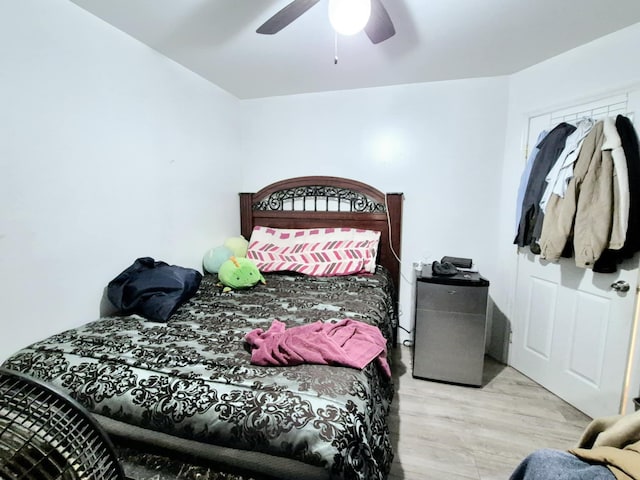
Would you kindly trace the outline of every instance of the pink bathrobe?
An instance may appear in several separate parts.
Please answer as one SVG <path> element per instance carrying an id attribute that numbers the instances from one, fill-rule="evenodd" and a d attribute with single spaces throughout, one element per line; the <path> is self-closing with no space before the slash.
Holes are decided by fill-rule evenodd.
<path id="1" fill-rule="evenodd" d="M 376 360 L 387 376 L 392 377 L 386 355 L 386 341 L 377 327 L 347 318 L 334 323 L 318 321 L 310 324 L 289 328 L 282 322 L 275 320 L 267 331 L 256 329 L 248 333 L 244 338 L 252 347 L 251 363 L 257 365 L 291 366 L 306 363 L 348 366 L 353 368 L 362 369 L 372 361 Z"/>

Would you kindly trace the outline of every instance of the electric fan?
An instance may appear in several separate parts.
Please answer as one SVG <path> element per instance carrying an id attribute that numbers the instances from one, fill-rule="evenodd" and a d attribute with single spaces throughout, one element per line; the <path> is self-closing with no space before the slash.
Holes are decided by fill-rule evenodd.
<path id="1" fill-rule="evenodd" d="M 102 428 L 78 402 L 39 380 L 11 370 L 0 368 L 0 480 L 77 480 L 124 480 L 125 476 L 116 456 L 113 445 Z"/>

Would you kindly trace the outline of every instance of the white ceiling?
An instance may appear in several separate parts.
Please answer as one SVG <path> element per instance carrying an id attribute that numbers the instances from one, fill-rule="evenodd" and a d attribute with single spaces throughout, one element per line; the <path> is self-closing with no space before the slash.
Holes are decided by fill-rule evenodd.
<path id="1" fill-rule="evenodd" d="M 240 99 L 323 91 L 510 74 L 597 38 L 640 21 L 640 0 L 382 0 L 396 27 L 396 36 L 374 46 L 363 32 L 351 37 L 338 36 L 338 65 L 334 64 L 334 35 L 327 18 L 327 0 L 323 0 L 279 33 L 271 36 L 254 33 L 259 26 L 292 0 L 70 0 L 76 4 L 226 90 Z"/>

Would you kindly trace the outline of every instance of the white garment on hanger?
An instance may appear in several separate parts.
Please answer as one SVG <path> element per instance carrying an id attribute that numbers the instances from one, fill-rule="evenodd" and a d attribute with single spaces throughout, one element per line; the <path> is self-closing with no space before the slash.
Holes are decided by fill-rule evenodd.
<path id="1" fill-rule="evenodd" d="M 584 118 L 576 125 L 576 129 L 572 134 L 567 137 L 564 148 L 548 174 L 546 178 L 547 185 L 540 201 L 540 206 L 543 212 L 546 212 L 546 206 L 550 197 L 554 193 L 563 198 L 570 180 L 573 176 L 573 168 L 574 164 L 577 159 L 582 143 L 595 124 L 595 120 L 588 118 Z"/>
<path id="2" fill-rule="evenodd" d="M 600 150 L 610 150 L 612 156 L 619 202 L 615 212 L 617 216 L 613 223 L 613 228 L 617 230 L 618 235 L 612 235 L 612 238 L 622 238 L 622 244 L 610 243 L 608 248 L 615 249 L 621 248 L 624 243 L 628 226 L 629 210 L 629 183 L 627 163 L 625 154 L 621 143 L 621 139 L 616 128 L 614 119 L 608 116 L 604 121 L 603 127 L 604 141 Z"/>

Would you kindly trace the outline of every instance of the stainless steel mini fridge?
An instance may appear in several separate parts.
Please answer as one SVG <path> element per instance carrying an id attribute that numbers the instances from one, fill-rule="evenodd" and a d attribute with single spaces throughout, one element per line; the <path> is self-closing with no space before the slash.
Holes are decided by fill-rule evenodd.
<path id="1" fill-rule="evenodd" d="M 482 386 L 487 318 L 486 316 L 489 281 L 477 273 L 461 272 L 452 276 L 437 276 L 432 273 L 431 264 L 426 264 L 416 276 L 416 290 L 415 327 L 413 361 L 413 377 L 477 386 Z"/>

